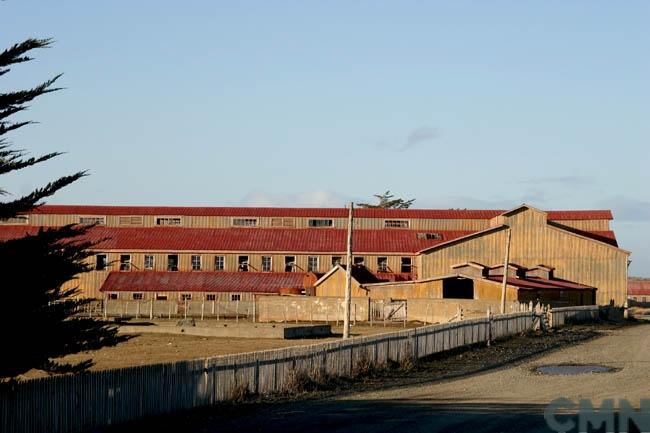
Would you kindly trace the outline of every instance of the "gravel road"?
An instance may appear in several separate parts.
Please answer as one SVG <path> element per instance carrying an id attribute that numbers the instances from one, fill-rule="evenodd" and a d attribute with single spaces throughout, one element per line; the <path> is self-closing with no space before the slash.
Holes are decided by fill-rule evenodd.
<path id="1" fill-rule="evenodd" d="M 591 399 L 597 407 L 604 398 L 626 399 L 638 408 L 640 398 L 650 398 L 650 323 L 636 326 L 606 327 L 599 330 L 602 336 L 585 341 L 565 340 L 563 348 L 494 369 L 450 379 L 437 379 L 433 369 L 425 369 L 415 374 L 418 380 L 409 384 L 407 379 L 386 379 L 388 387 L 343 395 L 271 404 L 246 404 L 188 414 L 116 428 L 110 431 L 128 432 L 166 431 L 203 432 L 337 432 L 473 432 L 551 432 L 542 415 L 549 402 L 558 397 L 565 397 L 572 400 Z M 615 372 L 586 374 L 575 376 L 547 376 L 533 372 L 537 366 L 557 363 L 586 363 L 613 367 Z M 452 366 L 462 360 L 482 357 L 474 350 L 439 360 Z M 497 349 L 485 349 L 487 358 Z M 423 374 L 431 374 L 431 379 L 422 378 Z"/>

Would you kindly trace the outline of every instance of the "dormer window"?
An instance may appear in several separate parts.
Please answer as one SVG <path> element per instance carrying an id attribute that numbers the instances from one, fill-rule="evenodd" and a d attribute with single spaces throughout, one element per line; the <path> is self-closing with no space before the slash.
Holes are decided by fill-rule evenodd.
<path id="1" fill-rule="evenodd" d="M 333 220 L 331 219 L 309 219 L 308 224 L 308 226 L 313 228 L 324 227 L 332 227 L 333 225 Z"/>
<path id="2" fill-rule="evenodd" d="M 435 239 L 442 239 L 442 235 L 438 233 L 417 233 L 417 238 L 420 239 L 434 240 Z"/>
<path id="3" fill-rule="evenodd" d="M 258 219 L 256 218 L 233 218 L 232 221 L 232 226 L 239 227 L 254 227 L 258 226 Z"/>
<path id="4" fill-rule="evenodd" d="M 179 217 L 156 217 L 156 225 L 161 226 L 179 226 L 183 223 L 182 222 L 180 215 Z"/>
<path id="5" fill-rule="evenodd" d="M 105 217 L 103 216 L 83 216 L 79 217 L 79 224 L 86 225 L 104 225 L 105 223 Z"/>
<path id="6" fill-rule="evenodd" d="M 384 227 L 387 228 L 409 228 L 409 220 L 384 220 Z"/>

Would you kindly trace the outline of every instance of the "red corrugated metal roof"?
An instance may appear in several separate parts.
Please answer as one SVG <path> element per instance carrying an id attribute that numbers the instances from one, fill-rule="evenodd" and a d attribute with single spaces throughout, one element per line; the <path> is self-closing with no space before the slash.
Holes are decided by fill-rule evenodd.
<path id="1" fill-rule="evenodd" d="M 116 292 L 120 291 L 137 292 L 152 291 L 163 292 L 167 291 L 184 292 L 241 292 L 264 293 L 278 293 L 281 288 L 302 288 L 306 273 L 276 273 L 242 272 L 171 272 L 146 271 L 128 272 L 114 271 L 109 273 L 100 290 L 104 292 Z"/>
<path id="2" fill-rule="evenodd" d="M 286 208 L 264 207 L 178 207 L 156 206 L 112 206 L 90 205 L 44 205 L 34 211 L 34 213 L 51 214 L 113 215 L 176 215 L 199 216 L 249 216 L 268 217 L 272 216 L 285 217 L 313 217 L 342 218 L 347 217 L 348 211 L 344 208 Z M 354 210 L 357 217 L 374 218 L 405 218 L 428 219 L 489 219 L 502 214 L 503 210 L 433 209 L 367 209 L 359 208 Z M 570 211 L 548 211 L 548 217 L 552 220 L 571 220 L 612 219 L 611 210 L 572 210 Z"/>
<path id="3" fill-rule="evenodd" d="M 127 228 L 96 226 L 88 231 L 87 239 L 98 243 L 94 250 L 110 250 L 133 251 L 141 250 L 176 251 L 234 251 L 339 253 L 343 254 L 346 250 L 347 229 L 291 229 L 269 228 L 235 228 L 213 229 L 173 227 Z M 414 253 L 430 246 L 472 233 L 467 231 L 435 231 L 441 235 L 441 239 L 419 239 L 417 235 L 422 231 L 397 229 L 377 229 L 375 230 L 355 230 L 353 239 L 354 253 Z M 0 226 L 0 240 L 20 237 L 28 233 L 34 233 L 39 228 L 28 226 Z"/>
<path id="4" fill-rule="evenodd" d="M 588 286 L 577 283 L 564 280 L 546 279 L 535 277 L 525 278 L 507 277 L 507 284 L 513 286 L 517 287 L 520 289 L 527 289 L 531 290 L 538 289 L 550 289 L 573 290 L 593 290 L 593 287 Z M 495 275 L 487 278 L 489 280 L 501 283 L 503 280 L 503 275 Z"/>
<path id="5" fill-rule="evenodd" d="M 650 280 L 628 280 L 628 295 L 639 296 L 650 296 Z"/>

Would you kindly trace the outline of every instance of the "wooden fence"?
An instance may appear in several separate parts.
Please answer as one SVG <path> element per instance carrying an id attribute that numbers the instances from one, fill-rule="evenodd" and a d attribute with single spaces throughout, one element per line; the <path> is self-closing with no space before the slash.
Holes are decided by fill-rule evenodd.
<path id="1" fill-rule="evenodd" d="M 553 308 L 548 310 L 549 327 L 558 327 L 570 322 L 574 323 L 579 322 L 594 321 L 599 319 L 599 306 L 592 305 L 590 306 L 581 306 L 569 307 Z"/>
<path id="2" fill-rule="evenodd" d="M 214 357 L 203 359 L 51 377 L 26 381 L 0 390 L 0 427 L 2 432 L 24 433 L 33 432 L 79 432 L 149 416 L 209 405 L 230 399 L 237 388 L 246 387 L 253 393 L 266 394 L 285 390 L 292 375 L 302 371 L 309 373 L 318 370 L 333 376 L 350 375 L 360 360 L 368 360 L 380 365 L 390 361 L 399 362 L 407 358 L 420 358 L 449 349 L 511 335 L 532 329 L 536 312 L 527 311 L 437 325 L 433 325 L 390 333 L 306 346 Z"/>

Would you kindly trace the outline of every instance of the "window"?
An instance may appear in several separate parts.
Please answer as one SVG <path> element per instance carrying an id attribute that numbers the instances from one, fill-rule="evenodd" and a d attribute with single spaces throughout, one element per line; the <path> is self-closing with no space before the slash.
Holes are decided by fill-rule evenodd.
<path id="1" fill-rule="evenodd" d="M 129 255 L 120 255 L 120 271 L 129 271 L 131 267 L 131 256 Z"/>
<path id="2" fill-rule="evenodd" d="M 199 255 L 192 255 L 191 258 L 192 271 L 197 271 L 201 270 L 201 256 Z"/>
<path id="3" fill-rule="evenodd" d="M 256 218 L 233 218 L 232 220 L 232 224 L 233 226 L 244 227 L 254 227 L 258 225 L 258 219 Z"/>
<path id="4" fill-rule="evenodd" d="M 96 257 L 96 262 L 95 269 L 98 271 L 104 270 L 106 269 L 108 265 L 107 256 L 106 254 L 97 254 Z"/>
<path id="5" fill-rule="evenodd" d="M 214 270 L 216 271 L 220 271 L 224 270 L 225 266 L 225 257 L 223 256 L 215 256 L 214 259 Z"/>
<path id="6" fill-rule="evenodd" d="M 353 264 L 357 266 L 361 266 L 364 265 L 364 257 L 363 257 L 358 256 L 353 258 Z"/>
<path id="7" fill-rule="evenodd" d="M 248 270 L 249 264 L 249 260 L 248 256 L 238 256 L 238 271 L 245 272 L 249 271 Z"/>
<path id="8" fill-rule="evenodd" d="M 143 298 L 143 293 L 133 293 L 132 296 L 133 300 L 142 300 Z"/>
<path id="9" fill-rule="evenodd" d="M 156 300 L 167 300 L 168 298 L 169 297 L 165 294 L 157 294 L 156 296 Z"/>
<path id="10" fill-rule="evenodd" d="M 135 225 L 142 225 L 143 223 L 143 217 L 141 216 L 119 216 L 118 219 L 118 225 L 124 225 L 128 226 Z"/>
<path id="11" fill-rule="evenodd" d="M 171 254 L 167 256 L 167 271 L 178 271 L 178 263 L 179 259 L 177 254 Z"/>
<path id="12" fill-rule="evenodd" d="M 332 260 L 331 261 L 332 267 L 334 267 L 341 264 L 342 262 L 342 257 L 340 256 L 332 256 Z"/>
<path id="13" fill-rule="evenodd" d="M 333 220 L 331 219 L 309 219 L 308 224 L 309 227 L 332 227 L 333 225 Z"/>
<path id="14" fill-rule="evenodd" d="M 377 271 L 380 272 L 387 272 L 388 270 L 388 266 L 387 257 L 378 257 L 377 260 Z"/>
<path id="15" fill-rule="evenodd" d="M 401 263 L 400 272 L 403 273 L 410 273 L 412 268 L 412 264 L 411 259 L 410 257 L 402 257 L 401 259 Z"/>
<path id="16" fill-rule="evenodd" d="M 317 256 L 309 256 L 308 259 L 308 272 L 316 272 L 318 271 L 318 267 L 319 261 Z"/>
<path id="17" fill-rule="evenodd" d="M 216 299 L 216 295 L 214 294 L 207 294 L 205 299 L 208 301 L 215 301 Z"/>
<path id="18" fill-rule="evenodd" d="M 101 216 L 100 217 L 90 216 L 81 216 L 83 217 L 79 217 L 79 224 L 88 225 L 104 225 L 105 223 L 105 217 Z"/>
<path id="19" fill-rule="evenodd" d="M 117 300 L 118 298 L 118 293 L 109 293 L 108 295 L 108 299 L 111 300 Z"/>
<path id="20" fill-rule="evenodd" d="M 230 300 L 233 301 L 241 301 L 241 294 L 231 294 L 230 296 Z"/>
<path id="21" fill-rule="evenodd" d="M 163 226 L 180 226 L 181 224 L 181 217 L 157 217 L 156 220 L 156 225 Z"/>
<path id="22" fill-rule="evenodd" d="M 272 268 L 272 260 L 271 256 L 262 256 L 262 271 L 265 272 L 270 272 Z"/>
<path id="23" fill-rule="evenodd" d="M 407 220 L 384 220 L 384 227 L 387 228 L 409 228 L 409 221 Z"/>
<path id="24" fill-rule="evenodd" d="M 295 256 L 285 256 L 285 267 L 284 271 L 287 272 L 293 272 L 295 267 Z"/>
<path id="25" fill-rule="evenodd" d="M 272 218 L 271 221 L 271 226 L 274 227 L 294 227 L 295 223 L 293 218 Z"/>
<path id="26" fill-rule="evenodd" d="M 181 296 L 181 300 L 184 301 L 191 301 L 192 299 L 192 294 L 188 293 L 182 293 Z"/>
<path id="27" fill-rule="evenodd" d="M 146 270 L 150 270 L 154 269 L 154 256 L 152 255 L 145 255 L 144 258 L 144 269 Z"/>
<path id="28" fill-rule="evenodd" d="M 442 235 L 438 233 L 417 233 L 417 239 L 426 239 L 430 240 L 435 239 L 442 239 Z"/>
<path id="29" fill-rule="evenodd" d="M 28 224 L 29 222 L 29 217 L 26 215 L 20 215 L 10 218 L 8 218 L 0 219 L 0 223 L 5 224 Z"/>

